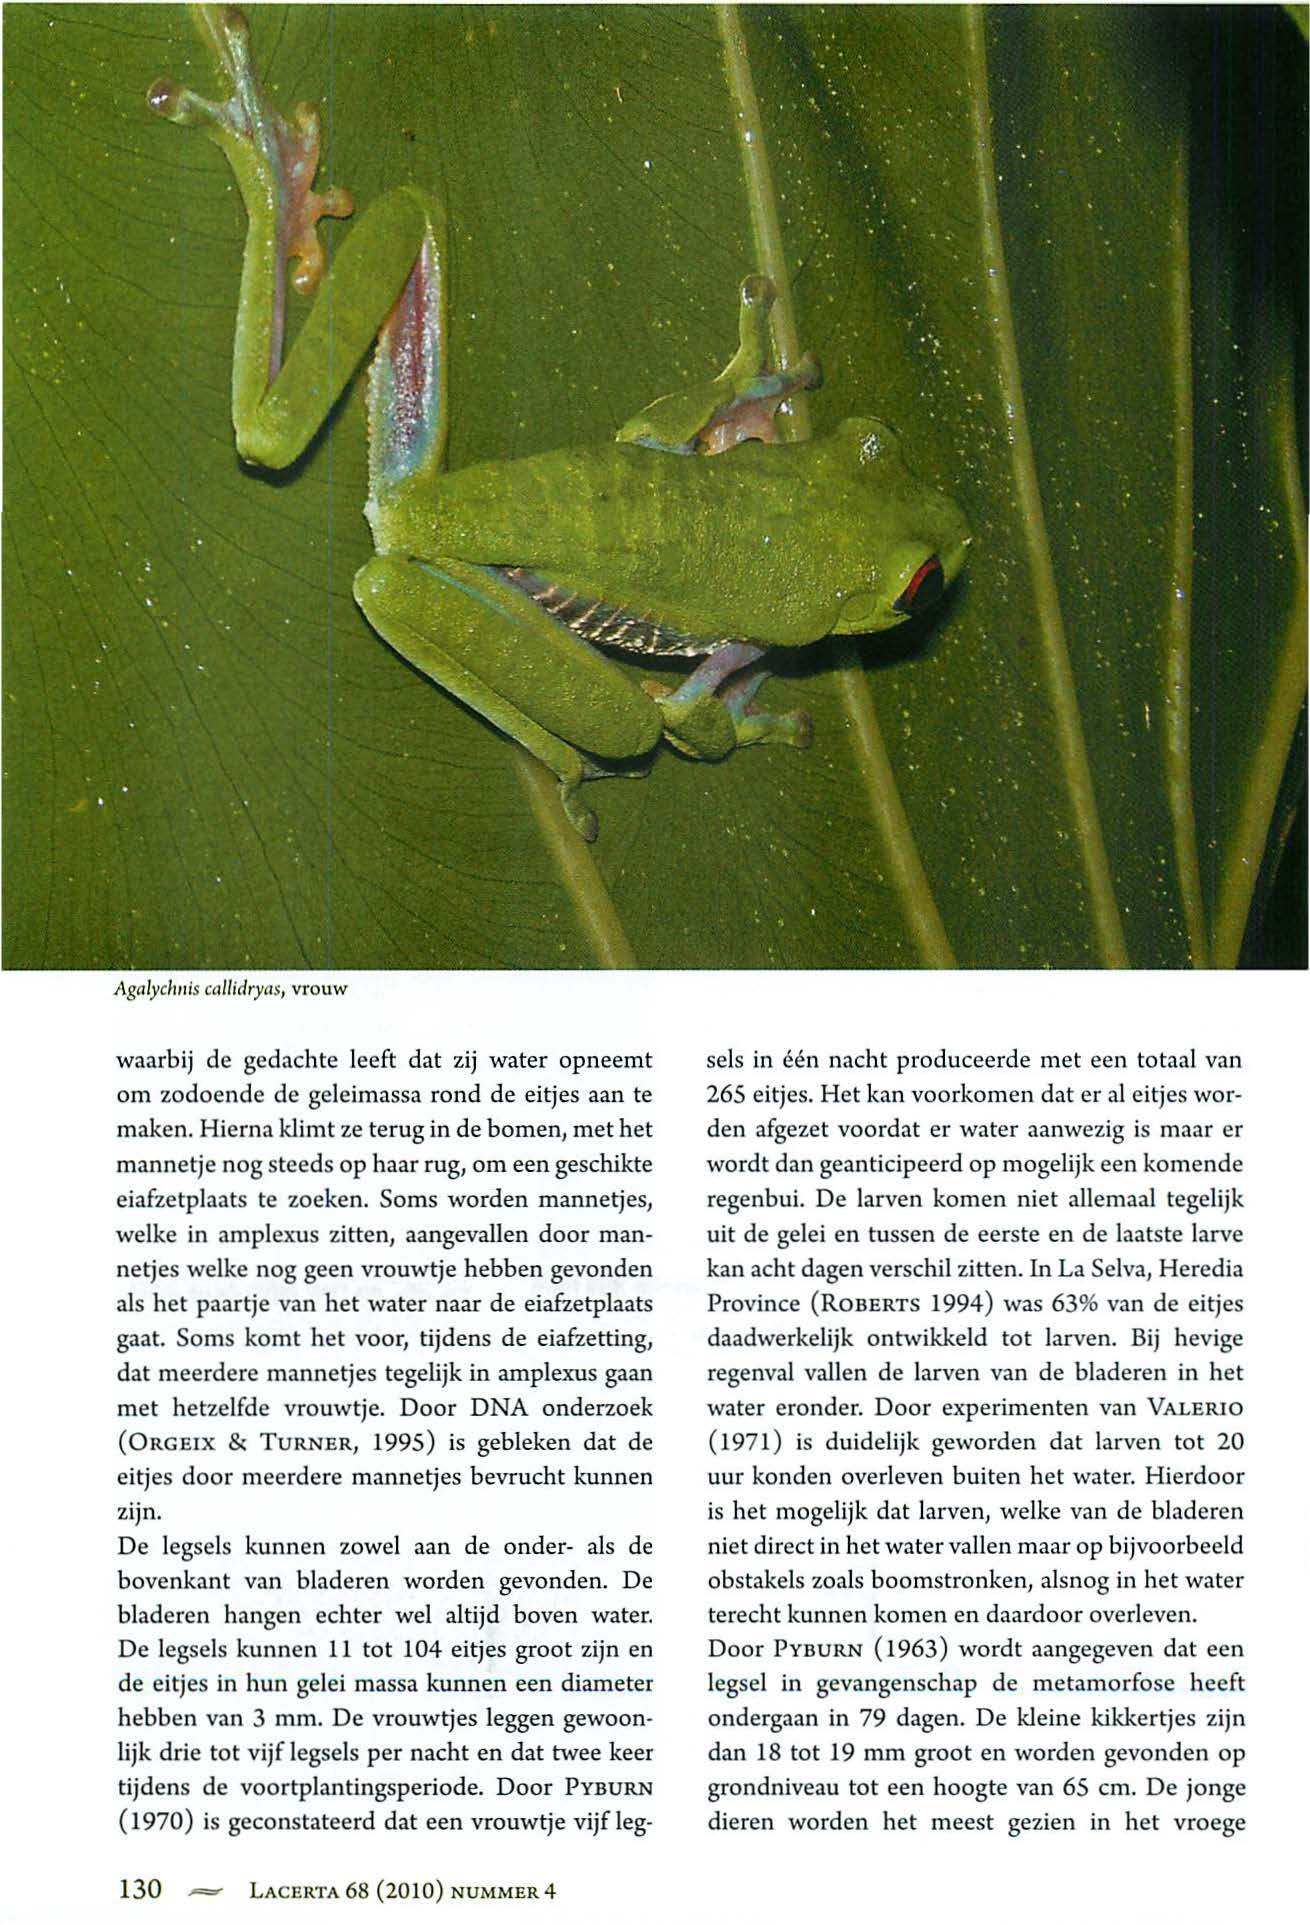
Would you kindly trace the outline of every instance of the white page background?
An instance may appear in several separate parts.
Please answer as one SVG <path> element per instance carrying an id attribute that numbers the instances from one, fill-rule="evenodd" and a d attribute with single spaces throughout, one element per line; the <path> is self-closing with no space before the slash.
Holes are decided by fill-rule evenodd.
<path id="1" fill-rule="evenodd" d="M 893 1922 L 994 1925 L 1214 1925 L 1302 1916 L 1304 1867 L 1306 1267 L 1305 978 L 1291 975 L 828 975 L 357 975 L 339 1004 L 218 998 L 130 1005 L 113 996 L 116 975 L 6 977 L 1 985 L 9 1044 L 6 1416 L 9 1547 L 3 1591 L 7 1669 L 6 1846 L 0 1916 L 14 1925 L 96 1925 L 123 1917 L 230 1918 L 249 1904 L 250 1883 L 327 1884 L 384 1877 L 556 1885 L 554 1901 L 481 1903 L 479 1913 L 529 1915 L 571 1925 L 592 1921 Z M 659 1225 L 655 1493 L 633 1495 L 633 1525 L 657 1538 L 657 1787 L 654 1828 L 643 1840 L 392 1834 L 321 1833 L 124 1840 L 116 1830 L 116 1556 L 114 1135 L 115 1050 L 330 1048 L 656 1050 L 656 1206 Z M 1251 1300 L 1244 1330 L 1248 1590 L 1204 1603 L 1203 1631 L 1243 1641 L 1248 1791 L 1244 1837 L 1151 1834 L 961 1835 L 907 1834 L 792 1835 L 764 1834 L 706 1832 L 705 1397 L 699 1341 L 704 1299 L 704 1057 L 737 1049 L 1002 1048 L 1017 1043 L 1032 1049 L 1233 1049 L 1245 1056 L 1246 1276 L 1228 1287 Z M 461 1542 L 466 1527 L 494 1535 L 499 1520 L 486 1493 L 413 1494 L 414 1524 Z M 588 1493 L 547 1491 L 518 1513 L 561 1536 L 589 1528 Z M 377 1503 L 344 1495 L 331 1524 L 377 1531 Z M 122 1877 L 160 1876 L 166 1896 L 134 1905 L 117 1896 Z M 369 1902 L 287 1901 L 299 1913 L 347 1918 L 379 1907 Z M 209 1514 L 202 1498 L 186 1511 L 187 1533 L 203 1537 Z M 188 1898 L 193 1885 L 224 1886 L 222 1898 Z"/>

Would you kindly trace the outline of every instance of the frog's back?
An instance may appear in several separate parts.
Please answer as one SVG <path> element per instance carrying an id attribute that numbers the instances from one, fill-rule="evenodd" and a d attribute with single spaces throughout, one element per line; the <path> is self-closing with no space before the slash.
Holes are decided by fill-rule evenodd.
<path id="1" fill-rule="evenodd" d="M 836 613 L 832 560 L 842 524 L 858 522 L 862 507 L 853 477 L 844 479 L 822 441 L 774 448 L 752 442 L 715 457 L 679 456 L 629 444 L 556 451 L 515 461 L 479 463 L 440 477 L 436 495 L 436 553 L 482 564 L 517 569 L 577 596 L 629 611 L 639 620 L 710 641 L 732 634 L 794 644 L 816 639 L 830 630 Z"/>

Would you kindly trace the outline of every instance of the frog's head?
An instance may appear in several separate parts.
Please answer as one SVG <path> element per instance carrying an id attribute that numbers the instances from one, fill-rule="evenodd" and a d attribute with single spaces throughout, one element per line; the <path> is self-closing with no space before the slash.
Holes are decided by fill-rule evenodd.
<path id="1" fill-rule="evenodd" d="M 904 465 L 895 433 L 882 423 L 867 417 L 845 420 L 838 432 L 860 480 L 868 484 L 867 511 L 861 513 L 861 537 L 851 559 L 853 578 L 838 592 L 839 610 L 834 626 L 839 633 L 868 633 L 892 628 L 933 607 L 961 571 L 972 538 L 962 512 L 949 497 L 919 482 Z"/>

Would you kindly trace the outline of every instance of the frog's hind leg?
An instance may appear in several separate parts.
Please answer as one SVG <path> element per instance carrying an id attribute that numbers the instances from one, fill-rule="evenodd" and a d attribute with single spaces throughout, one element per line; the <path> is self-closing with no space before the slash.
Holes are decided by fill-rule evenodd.
<path id="1" fill-rule="evenodd" d="M 371 626 L 413 666 L 503 731 L 557 776 L 564 815 L 588 842 L 596 837 L 596 817 L 580 798 L 580 784 L 596 775 L 628 771 L 602 768 L 592 757 L 625 764 L 647 755 L 660 741 L 660 716 L 656 707 L 615 664 L 593 653 L 495 572 L 456 561 L 422 562 L 397 555 L 377 555 L 358 571 L 353 591 Z"/>
<path id="2" fill-rule="evenodd" d="M 444 249 L 444 215 L 433 197 L 409 188 L 396 189 L 370 208 L 336 254 L 327 282 L 283 361 L 288 284 L 307 295 L 324 279 L 325 262 L 316 227 L 320 219 L 351 214 L 351 195 L 337 188 L 314 190 L 320 143 L 319 115 L 304 103 L 285 119 L 269 98 L 253 62 L 248 23 L 236 7 L 196 6 L 192 12 L 232 92 L 214 103 L 171 80 L 161 79 L 149 90 L 148 103 L 156 113 L 182 126 L 198 127 L 222 149 L 235 175 L 248 219 L 233 355 L 232 412 L 239 452 L 251 463 L 281 469 L 295 461 L 321 426 L 403 290 L 424 247 L 435 261 Z"/>
<path id="3" fill-rule="evenodd" d="M 429 227 L 402 290 L 380 330 L 368 377 L 367 400 L 370 487 L 366 511 L 378 550 L 413 547 L 403 526 L 407 483 L 432 481 L 444 463 L 447 429 L 445 264 L 443 254 L 444 230 Z"/>
<path id="4" fill-rule="evenodd" d="M 737 748 L 760 743 L 807 747 L 813 737 L 810 715 L 800 710 L 778 713 L 757 709 L 754 700 L 768 672 L 754 667 L 766 651 L 759 644 L 731 640 L 714 649 L 676 690 L 671 692 L 652 682 L 645 685 L 660 711 L 665 735 L 679 750 L 698 759 L 719 760 Z"/>

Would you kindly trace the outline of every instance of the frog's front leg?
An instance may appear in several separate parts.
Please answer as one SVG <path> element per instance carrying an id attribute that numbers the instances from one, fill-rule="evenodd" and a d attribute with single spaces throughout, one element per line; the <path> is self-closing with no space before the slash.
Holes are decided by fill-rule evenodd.
<path id="1" fill-rule="evenodd" d="M 519 743 L 559 777 L 561 802 L 571 823 L 588 842 L 596 836 L 596 817 L 580 800 L 580 785 L 587 777 L 621 771 L 596 768 L 590 757 L 622 763 L 648 754 L 661 740 L 661 710 L 617 666 L 585 645 L 497 572 L 454 560 L 421 561 L 384 553 L 367 562 L 355 577 L 355 596 L 372 627 L 411 664 Z"/>
<path id="2" fill-rule="evenodd" d="M 284 468 L 300 455 L 328 414 L 408 283 L 421 276 L 425 302 L 440 303 L 445 216 L 434 198 L 410 187 L 392 191 L 370 209 L 340 248 L 327 281 L 283 364 L 287 282 L 304 294 L 317 287 L 325 267 L 316 229 L 319 218 L 351 214 L 351 197 L 340 189 L 313 190 L 319 147 L 319 118 L 313 107 L 301 105 L 288 123 L 271 103 L 253 67 L 248 23 L 236 7 L 196 6 L 191 10 L 233 91 L 227 99 L 213 103 L 167 79 L 156 81 L 147 98 L 154 111 L 183 126 L 198 126 L 221 148 L 233 169 L 248 218 L 234 347 L 232 410 L 239 452 L 245 459 L 269 468 Z M 441 464 L 440 366 L 430 373 L 436 386 L 428 417 L 433 429 L 423 457 L 434 469 Z M 428 338 L 440 342 L 440 321 L 435 318 Z"/>
<path id="3" fill-rule="evenodd" d="M 767 276 L 755 274 L 744 279 L 739 290 L 739 345 L 718 377 L 653 401 L 620 428 L 615 438 L 679 455 L 711 455 L 723 453 L 746 439 L 777 440 L 776 413 L 792 394 L 821 386 L 823 374 L 815 357 L 808 353 L 787 370 L 775 366 L 769 317 L 777 296 L 774 286 Z"/>
<path id="4" fill-rule="evenodd" d="M 772 282 L 763 275 L 750 275 L 739 287 L 739 342 L 735 354 L 715 379 L 653 401 L 619 430 L 617 440 L 647 446 L 667 454 L 693 457 L 720 456 L 747 439 L 776 441 L 776 413 L 791 394 L 820 386 L 823 376 L 814 355 L 806 354 L 789 370 L 775 367 L 769 317 L 777 295 Z M 755 708 L 754 697 L 767 677 L 766 672 L 744 673 L 766 652 L 762 646 L 743 640 L 726 640 L 710 651 L 692 675 L 672 694 L 654 681 L 645 685 L 664 717 L 666 734 L 677 748 L 700 759 L 718 760 L 737 747 L 768 742 L 807 747 L 812 737 L 810 717 L 802 710 L 778 714 Z"/>

